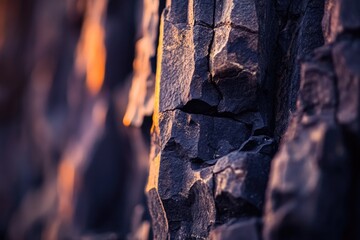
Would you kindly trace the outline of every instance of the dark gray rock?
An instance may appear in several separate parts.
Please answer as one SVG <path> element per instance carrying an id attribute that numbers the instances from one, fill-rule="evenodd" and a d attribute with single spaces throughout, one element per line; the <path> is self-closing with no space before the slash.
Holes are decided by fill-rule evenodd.
<path id="1" fill-rule="evenodd" d="M 209 188 L 208 185 L 199 180 L 199 181 L 195 182 L 190 190 L 190 197 L 192 217 L 192 222 L 191 237 L 197 239 L 204 239 L 208 237 L 210 228 L 215 222 L 216 213 L 214 200 L 212 192 Z"/>
<path id="2" fill-rule="evenodd" d="M 150 178 L 164 208 L 170 239 L 261 239 L 260 218 L 264 215 L 264 238 L 269 240 L 286 239 L 349 239 L 360 234 L 356 227 L 360 221 L 360 208 L 355 205 L 360 198 L 360 191 L 350 192 L 360 181 L 356 175 L 360 172 L 357 159 L 360 155 L 359 102 L 359 19 L 356 14 L 359 4 L 349 0 L 284 0 L 278 1 L 252 0 L 194 0 L 190 1 L 170 0 L 163 17 L 157 88 L 157 106 L 153 131 L 155 151 L 152 155 Z M 282 145 L 271 164 L 280 139 Z M 352 214 L 348 209 L 356 209 Z"/>
<path id="3" fill-rule="evenodd" d="M 198 114 L 187 114 L 180 110 L 176 110 L 160 114 L 161 139 L 161 148 L 164 153 L 177 152 L 178 156 L 181 156 L 190 160 L 209 161 L 222 156 L 234 150 L 239 149 L 240 145 L 250 136 L 250 130 L 244 123 L 225 117 L 215 117 Z"/>
<path id="4" fill-rule="evenodd" d="M 218 104 L 220 97 L 215 87 L 211 84 L 209 66 L 209 52 L 210 46 L 213 36 L 213 30 L 207 26 L 183 24 L 175 24 L 169 21 L 163 20 L 164 29 L 162 38 L 161 55 L 161 64 L 160 62 L 161 75 L 167 78 L 160 78 L 159 101 L 159 109 L 161 112 L 177 108 L 181 108 L 193 100 L 201 101 L 205 105 L 210 107 Z"/>
<path id="5" fill-rule="evenodd" d="M 168 2 L 167 7 L 165 10 L 165 19 L 173 24 L 189 24 L 189 21 L 190 23 L 192 18 L 192 14 L 189 10 L 189 5 L 192 1 L 185 1 L 171 0 L 169 1 Z"/>
<path id="6" fill-rule="evenodd" d="M 235 28 L 243 28 L 243 30 L 251 32 L 258 32 L 258 21 L 256 11 L 256 1 L 252 0 L 245 0 L 241 1 L 233 0 L 216 0 L 215 13 L 215 27 L 222 25 L 231 25 Z"/>
<path id="7" fill-rule="evenodd" d="M 215 0 L 196 0 L 198 1 L 193 1 L 194 5 L 194 16 L 195 24 L 204 24 L 210 27 L 213 27 L 214 23 L 214 14 Z"/>
<path id="8" fill-rule="evenodd" d="M 360 13 L 359 15 L 360 9 L 360 5 L 359 1 L 353 0 L 345 0 L 337 2 L 336 3 L 339 8 L 339 12 L 338 19 L 339 17 L 340 28 L 338 29 L 345 31 L 359 31 L 360 29 Z M 356 54 L 352 55 L 355 56 Z"/>
<path id="9" fill-rule="evenodd" d="M 339 81 L 337 81 L 338 95 L 338 104 L 337 119 L 339 123 L 347 126 L 355 134 L 360 137 L 359 115 L 360 107 L 360 94 L 359 96 L 360 86 L 360 39 L 349 41 L 341 41 L 334 46 L 332 53 L 336 75 L 338 76 Z"/>
<path id="10" fill-rule="evenodd" d="M 224 25 L 214 29 L 214 40 L 210 60 L 211 73 L 214 81 L 222 95 L 222 98 L 218 107 L 218 112 L 231 112 L 236 114 L 247 111 L 253 111 L 257 109 L 256 101 L 257 87 L 256 76 L 258 64 L 257 54 L 257 41 L 258 35 L 254 33 L 250 33 L 242 29 L 234 28 L 230 25 Z"/>
<path id="11" fill-rule="evenodd" d="M 280 137 L 284 134 L 290 119 L 291 115 L 290 113 L 295 111 L 298 92 L 300 85 L 300 81 L 301 61 L 316 48 L 322 46 L 324 42 L 322 30 L 322 20 L 324 12 L 324 0 L 300 0 L 298 1 L 277 1 L 276 11 L 281 11 L 277 18 L 280 23 L 277 35 L 278 35 L 277 43 L 278 45 L 275 49 L 277 56 L 275 76 L 276 82 L 272 87 L 276 87 L 275 94 L 276 92 L 275 101 L 276 106 L 275 117 L 275 136 Z M 267 61 L 272 61 L 274 55 L 269 55 Z"/>
<path id="12" fill-rule="evenodd" d="M 273 162 L 267 194 L 267 204 L 265 218 L 264 238 L 269 240 L 284 239 L 347 239 L 342 237 L 356 238 L 354 227 L 358 222 L 350 223 L 349 219 L 352 214 L 347 211 L 347 204 L 354 204 L 352 198 L 358 199 L 357 193 L 351 195 L 351 186 L 357 181 L 353 174 L 358 174 L 358 168 L 354 162 L 358 155 L 358 151 L 354 149 L 353 145 L 360 145 L 356 138 L 358 117 L 357 113 L 358 103 L 352 98 L 358 96 L 358 90 L 349 89 L 350 84 L 356 86 L 359 70 L 353 64 L 360 61 L 355 57 L 351 57 L 351 61 L 346 61 L 344 55 L 351 56 L 346 52 L 349 48 L 356 52 L 356 47 L 352 48 L 348 46 L 345 51 L 343 43 L 336 43 L 316 50 L 302 66 L 302 81 L 297 105 L 298 109 L 286 133 L 279 151 Z M 349 143 L 347 139 L 353 139 L 353 134 L 355 142 Z M 346 106 L 340 106 L 345 103 L 344 99 L 348 100 Z"/>
<path id="13" fill-rule="evenodd" d="M 304 125 L 291 125 L 290 129 L 294 128 L 294 135 L 282 146 L 273 163 L 268 192 L 267 196 L 268 200 L 266 209 L 264 239 L 341 239 L 345 232 L 346 220 L 346 213 L 343 208 L 347 205 L 350 182 L 350 163 L 346 149 L 343 143 L 342 132 L 333 122 L 326 118 L 318 118 L 312 123 Z"/>
<path id="14" fill-rule="evenodd" d="M 257 152 L 239 152 L 235 151 L 219 159 L 218 160 L 213 170 L 215 183 L 214 190 L 215 197 L 223 209 L 230 211 L 228 214 L 246 215 L 248 210 L 251 214 L 261 212 L 264 201 L 264 195 L 267 184 L 268 176 L 270 169 L 271 157 Z M 226 205 L 224 198 L 229 198 L 226 202 L 230 204 L 229 206 L 223 206 Z M 251 205 L 247 210 L 244 206 L 249 204 Z M 238 204 L 231 203 L 233 200 Z"/>
<path id="15" fill-rule="evenodd" d="M 303 111 L 307 116 L 319 115 L 326 113 L 334 114 L 337 100 L 336 80 L 336 76 L 333 70 L 334 67 L 332 62 L 331 51 L 330 47 L 323 47 L 315 50 L 310 59 L 303 63 L 301 72 L 304 80 L 301 82 L 298 106 L 300 111 Z"/>
<path id="16" fill-rule="evenodd" d="M 148 204 L 152 221 L 152 226 L 154 237 L 154 239 L 167 239 L 168 235 L 168 224 L 165 211 L 163 205 L 159 196 L 155 188 L 149 190 L 147 194 L 148 200 Z"/>
<path id="17" fill-rule="evenodd" d="M 274 155 L 275 148 L 275 144 L 276 144 L 274 139 L 269 137 L 270 136 L 262 135 L 253 135 L 245 142 L 244 142 L 240 148 L 240 151 L 247 151 L 264 154 L 270 156 Z"/>

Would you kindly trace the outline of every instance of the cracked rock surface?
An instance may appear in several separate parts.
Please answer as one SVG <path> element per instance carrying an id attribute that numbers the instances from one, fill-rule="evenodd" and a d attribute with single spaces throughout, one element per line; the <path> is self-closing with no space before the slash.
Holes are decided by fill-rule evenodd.
<path id="1" fill-rule="evenodd" d="M 281 0 L 275 1 L 253 0 L 169 0 L 161 17 L 155 97 L 155 107 L 150 160 L 150 173 L 146 189 L 155 239 L 243 239 L 247 240 L 306 239 L 359 239 L 360 209 L 356 204 L 360 199 L 358 171 L 359 139 L 360 15 L 360 4 L 355 0 Z"/>

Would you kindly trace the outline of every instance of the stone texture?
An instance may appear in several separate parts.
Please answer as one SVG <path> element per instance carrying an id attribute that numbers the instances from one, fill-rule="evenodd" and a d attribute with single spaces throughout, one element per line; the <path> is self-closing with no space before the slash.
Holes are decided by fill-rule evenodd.
<path id="1" fill-rule="evenodd" d="M 149 195 L 149 202 L 159 202 L 163 207 L 161 214 L 167 223 L 168 228 L 155 224 L 158 234 L 170 239 L 334 239 L 353 239 L 360 236 L 356 226 L 360 221 L 360 208 L 355 206 L 360 194 L 355 188 L 360 181 L 356 175 L 360 168 L 356 160 L 359 156 L 359 51 L 358 3 L 350 0 L 343 1 L 331 0 L 266 1 L 236 0 L 213 1 L 195 0 L 189 1 L 171 0 L 163 14 L 160 39 L 157 79 L 157 104 L 155 108 L 149 187 L 159 195 Z"/>
<path id="2" fill-rule="evenodd" d="M 190 199 L 191 205 L 192 219 L 191 238 L 199 239 L 208 237 L 210 227 L 215 223 L 216 212 L 215 208 L 215 204 L 212 193 L 210 189 L 206 184 L 201 181 L 195 182 L 190 190 Z"/>
<path id="3" fill-rule="evenodd" d="M 348 154 L 342 140 L 342 133 L 331 120 L 318 118 L 313 122 L 295 127 L 295 135 L 281 147 L 272 167 L 272 173 L 268 191 L 268 201 L 265 218 L 265 229 L 264 233 L 265 239 L 341 239 L 345 232 L 346 212 L 339 209 L 345 208 L 348 197 L 350 178 L 350 167 Z"/>
<path id="4" fill-rule="evenodd" d="M 205 161 L 209 161 L 224 155 L 240 147 L 250 134 L 250 130 L 248 126 L 242 122 L 234 120 L 230 118 L 222 117 L 215 117 L 199 114 L 189 114 L 179 110 L 175 110 L 160 114 L 160 127 L 163 131 L 160 132 L 161 144 L 160 146 L 164 153 L 176 152 L 182 155 L 182 157 L 190 160 Z"/>
<path id="5" fill-rule="evenodd" d="M 267 178 L 270 168 L 271 157 L 259 153 L 251 152 L 232 152 L 218 160 L 213 170 L 215 184 L 214 193 L 217 200 L 222 201 L 222 198 L 230 198 L 226 201 L 233 201 L 237 203 L 231 203 L 226 208 L 234 214 L 246 214 L 246 209 L 241 208 L 241 205 L 252 204 L 250 211 L 255 210 L 260 213 L 264 202 L 264 194 L 267 183 Z"/>
<path id="6" fill-rule="evenodd" d="M 329 38 L 329 42 L 333 42 L 315 50 L 302 65 L 301 80 L 296 112 L 286 132 L 280 149 L 273 161 L 267 195 L 264 235 L 264 239 L 358 239 L 360 235 L 357 227 L 359 210 L 355 203 L 359 197 L 358 190 L 352 189 L 359 181 L 357 175 L 359 171 L 358 162 L 359 151 L 358 124 L 358 102 L 359 90 L 358 85 L 359 73 L 358 42 L 356 34 L 340 31 L 336 27 L 335 38 Z M 344 3 L 337 2 L 337 7 L 342 7 Z M 339 22 L 344 16 L 334 21 Z M 329 13 L 324 19 L 329 19 Z"/>
<path id="7" fill-rule="evenodd" d="M 211 51 L 210 60 L 210 69 L 212 76 L 212 80 L 217 86 L 221 94 L 222 98 L 218 106 L 218 112 L 229 112 L 237 114 L 243 112 L 256 110 L 256 93 L 257 89 L 256 80 L 256 76 L 258 65 L 258 45 L 257 41 L 258 37 L 258 26 L 254 1 L 237 1 L 230 0 L 226 1 L 216 1 L 215 12 L 215 21 L 214 38 Z"/>
<path id="8" fill-rule="evenodd" d="M 154 239 L 166 239 L 168 236 L 168 224 L 165 211 L 163 205 L 159 196 L 156 190 L 154 188 L 148 191 L 148 202 L 151 218 L 152 216 L 152 224 L 154 235 L 153 234 Z"/>
<path id="9" fill-rule="evenodd" d="M 236 114 L 247 111 L 256 111 L 256 93 L 257 87 L 256 82 L 257 60 L 257 34 L 247 32 L 243 30 L 231 27 L 230 25 L 225 25 L 215 29 L 213 46 L 210 61 L 213 80 L 221 93 L 222 97 L 218 107 L 219 112 L 231 112 Z"/>
<path id="10" fill-rule="evenodd" d="M 164 11 L 163 28 L 162 45 L 160 46 L 161 56 L 160 68 L 162 76 L 167 76 L 166 81 L 164 77 L 160 79 L 159 100 L 159 109 L 161 112 L 182 107 L 192 100 L 197 100 L 203 102 L 207 105 L 214 106 L 218 104 L 220 96 L 210 81 L 209 62 L 209 49 L 213 36 L 213 31 L 211 27 L 204 25 L 195 25 L 194 21 L 189 22 L 186 20 L 181 21 L 176 18 L 181 17 L 175 14 L 178 8 L 187 2 L 185 2 L 172 7 Z M 187 10 L 181 10 L 181 12 L 187 12 Z"/>
<path id="11" fill-rule="evenodd" d="M 290 113 L 295 111 L 297 97 L 300 81 L 301 61 L 316 48 L 322 46 L 324 42 L 322 30 L 322 21 L 324 10 L 324 0 L 302 0 L 300 1 L 277 1 L 275 9 L 279 14 L 274 18 L 281 23 L 276 30 L 278 38 L 276 41 L 278 45 L 274 47 L 273 52 L 276 56 L 277 61 L 274 66 L 275 80 L 275 84 L 271 87 L 275 93 L 275 131 L 276 137 L 281 137 L 285 131 L 291 115 Z M 276 61 L 273 55 L 268 55 L 266 61 Z M 265 81 L 273 82 L 271 74 L 268 77 L 265 73 Z M 269 31 L 267 35 L 271 34 Z"/>

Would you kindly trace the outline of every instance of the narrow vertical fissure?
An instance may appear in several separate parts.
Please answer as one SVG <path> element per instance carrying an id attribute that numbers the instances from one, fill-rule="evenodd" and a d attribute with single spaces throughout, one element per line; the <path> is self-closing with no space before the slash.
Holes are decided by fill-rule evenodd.
<path id="1" fill-rule="evenodd" d="M 212 38 L 209 45 L 208 52 L 208 66 L 210 82 L 217 92 L 219 96 L 219 104 L 222 99 L 223 99 L 223 95 L 219 87 L 214 80 L 214 74 L 211 61 L 213 50 L 213 46 L 215 41 L 216 15 L 216 0 L 213 0 L 213 10 L 212 29 Z"/>

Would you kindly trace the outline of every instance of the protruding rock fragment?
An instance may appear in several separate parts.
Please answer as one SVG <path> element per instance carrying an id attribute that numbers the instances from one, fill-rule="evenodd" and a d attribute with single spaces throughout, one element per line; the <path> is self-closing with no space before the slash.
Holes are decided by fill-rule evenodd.
<path id="1" fill-rule="evenodd" d="M 346 214 L 343 210 L 337 211 L 341 206 L 345 206 L 347 201 L 347 192 L 349 189 L 349 179 L 350 166 L 345 147 L 344 148 L 341 130 L 337 129 L 335 125 L 327 120 L 318 120 L 317 123 L 312 123 L 307 126 L 300 126 L 296 128 L 294 138 L 288 140 L 287 144 L 283 145 L 274 161 L 268 192 L 268 201 L 266 210 L 265 227 L 265 239 L 273 240 L 280 239 L 340 239 L 345 230 Z M 333 195 L 334 191 L 337 195 Z"/>
<path id="2" fill-rule="evenodd" d="M 152 226 L 154 234 L 154 239 L 167 239 L 168 235 L 168 224 L 165 211 L 163 205 L 159 196 L 155 188 L 154 188 L 148 191 L 148 200 L 149 208 L 152 219 Z"/>
<path id="3" fill-rule="evenodd" d="M 325 47 L 315 51 L 311 59 L 302 65 L 302 80 L 298 103 L 298 110 L 288 129 L 281 147 L 273 162 L 268 189 L 265 219 L 264 236 L 266 240 L 289 239 L 342 239 L 346 230 L 346 205 L 349 201 L 349 194 L 352 170 L 349 149 L 344 138 L 346 134 L 343 129 L 336 121 L 336 108 L 337 92 L 340 91 L 340 97 L 342 89 L 336 87 L 339 78 L 343 78 L 346 74 L 336 76 L 332 68 L 331 48 Z"/>
<path id="4" fill-rule="evenodd" d="M 257 152 L 241 152 L 235 151 L 219 159 L 216 164 L 213 170 L 214 174 L 215 188 L 215 197 L 218 204 L 219 211 L 225 214 L 233 217 L 238 216 L 247 216 L 250 214 L 256 214 L 261 212 L 264 201 L 264 196 L 268 178 L 268 174 L 270 170 L 271 157 Z M 228 214 L 224 212 L 229 211 Z"/>

